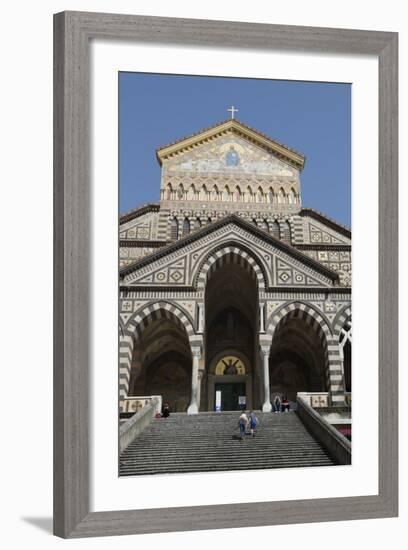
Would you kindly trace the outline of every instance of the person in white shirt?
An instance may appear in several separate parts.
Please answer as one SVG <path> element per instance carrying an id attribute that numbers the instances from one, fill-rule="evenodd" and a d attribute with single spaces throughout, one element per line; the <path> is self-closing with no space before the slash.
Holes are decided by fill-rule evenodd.
<path id="1" fill-rule="evenodd" d="M 243 441 L 245 434 L 249 421 L 245 411 L 243 411 L 239 418 L 238 425 L 239 425 L 241 441 L 242 439 Z"/>

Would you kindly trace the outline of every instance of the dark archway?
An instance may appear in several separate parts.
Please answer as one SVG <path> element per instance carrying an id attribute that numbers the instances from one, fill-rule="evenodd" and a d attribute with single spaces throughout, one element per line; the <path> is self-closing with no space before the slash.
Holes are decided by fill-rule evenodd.
<path id="1" fill-rule="evenodd" d="M 344 384 L 346 392 L 352 392 L 352 376 L 351 372 L 352 354 L 352 322 L 350 316 L 345 322 L 340 332 L 339 338 L 340 356 L 343 362 Z"/>
<path id="2" fill-rule="evenodd" d="M 160 318 L 151 321 L 137 340 L 134 346 L 130 379 L 130 396 L 161 395 L 163 400 L 169 402 L 174 412 L 185 412 L 189 404 L 191 391 L 192 357 L 186 331 L 172 320 L 165 318 Z"/>
<path id="3" fill-rule="evenodd" d="M 343 349 L 343 358 L 344 374 L 345 392 L 352 392 L 352 387 L 351 364 L 351 342 L 347 341 Z"/>
<path id="4" fill-rule="evenodd" d="M 287 396 L 289 400 L 295 401 L 297 392 L 313 392 L 326 391 L 326 356 L 324 343 L 315 326 L 307 322 L 307 316 L 303 315 L 297 316 L 295 310 L 282 319 L 275 330 L 271 348 L 269 363 L 271 400 L 276 393 Z"/>
<path id="5" fill-rule="evenodd" d="M 257 348 L 258 322 L 258 277 L 251 265 L 241 257 L 232 253 L 225 254 L 216 266 L 212 268 L 205 286 L 205 378 L 202 385 L 202 408 L 214 410 L 216 391 L 223 393 L 223 403 L 227 403 L 228 410 L 235 410 L 239 408 L 239 397 L 246 397 L 246 406 L 252 406 L 253 401 L 253 375 L 256 369 L 257 361 L 256 352 Z M 234 372 L 233 369 L 215 372 L 215 362 L 222 361 L 223 352 L 230 358 L 246 357 L 245 367 L 243 372 Z M 227 394 L 233 396 L 229 399 L 224 399 Z"/>

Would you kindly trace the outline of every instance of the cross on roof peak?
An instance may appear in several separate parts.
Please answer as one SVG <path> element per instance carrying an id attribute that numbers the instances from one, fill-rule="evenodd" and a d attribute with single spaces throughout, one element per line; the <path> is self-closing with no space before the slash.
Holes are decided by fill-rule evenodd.
<path id="1" fill-rule="evenodd" d="M 231 112 L 231 119 L 234 119 L 234 116 L 235 112 L 238 112 L 238 108 L 237 110 L 233 105 L 226 111 Z"/>

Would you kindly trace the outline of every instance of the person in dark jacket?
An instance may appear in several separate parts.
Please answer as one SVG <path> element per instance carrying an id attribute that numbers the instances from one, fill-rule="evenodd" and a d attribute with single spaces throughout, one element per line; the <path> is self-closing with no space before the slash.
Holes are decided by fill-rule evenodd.
<path id="1" fill-rule="evenodd" d="M 250 430 L 252 437 L 255 437 L 255 433 L 257 428 L 258 422 L 257 416 L 256 416 L 255 412 L 251 410 L 248 418 L 249 422 Z"/>
<path id="2" fill-rule="evenodd" d="M 169 417 L 170 413 L 170 404 L 166 401 L 163 406 L 162 413 L 162 417 L 165 418 Z"/>

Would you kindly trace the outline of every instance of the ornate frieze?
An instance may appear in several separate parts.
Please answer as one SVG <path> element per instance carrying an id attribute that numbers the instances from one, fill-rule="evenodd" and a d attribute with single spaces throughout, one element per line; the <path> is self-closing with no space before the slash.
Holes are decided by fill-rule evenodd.
<path id="1" fill-rule="evenodd" d="M 123 285 L 150 285 L 193 286 L 202 262 L 214 247 L 214 241 L 218 244 L 232 242 L 236 243 L 237 247 L 242 246 L 255 254 L 257 263 L 262 266 L 267 277 L 266 286 L 287 286 L 291 287 L 295 285 L 322 286 L 332 286 L 332 279 L 310 265 L 299 256 L 279 248 L 243 228 L 232 222 L 209 233 L 188 244 L 181 250 L 177 250 L 166 255 L 141 268 L 136 268 L 123 277 Z"/>
<path id="2" fill-rule="evenodd" d="M 351 245 L 351 240 L 343 234 L 324 224 L 318 220 L 313 219 L 308 216 L 304 216 L 303 219 L 304 242 L 314 244 L 346 244 Z"/>
<path id="3" fill-rule="evenodd" d="M 235 174 L 246 174 L 252 177 L 267 176 L 298 178 L 298 170 L 265 150 L 236 135 L 230 133 L 203 144 L 189 151 L 183 151 L 174 157 L 163 161 L 163 172 L 168 175 L 182 173 L 192 177 L 208 178 L 214 175 L 222 175 L 226 177 Z"/>
<path id="4" fill-rule="evenodd" d="M 149 212 L 120 225 L 120 239 L 126 239 L 154 240 L 157 238 L 157 234 L 158 212 Z"/>
<path id="5" fill-rule="evenodd" d="M 350 287 L 352 274 L 351 263 L 351 251 L 320 250 L 303 250 L 304 254 L 321 263 L 333 271 L 339 274 L 341 286 Z"/>

